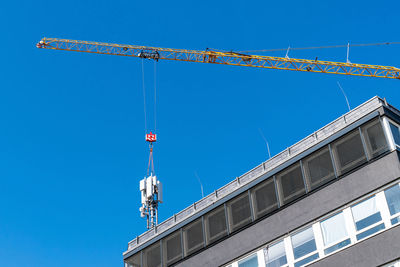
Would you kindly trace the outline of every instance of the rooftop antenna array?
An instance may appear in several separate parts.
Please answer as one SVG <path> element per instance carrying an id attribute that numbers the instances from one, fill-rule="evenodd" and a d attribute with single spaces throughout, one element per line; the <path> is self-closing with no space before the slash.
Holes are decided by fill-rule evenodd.
<path id="1" fill-rule="evenodd" d="M 147 173 L 147 177 L 146 177 L 140 181 L 141 201 L 141 206 L 139 209 L 141 216 L 147 218 L 147 229 L 154 228 L 158 223 L 158 204 L 162 202 L 162 184 L 157 178 L 154 172 L 153 153 L 153 143 L 156 142 L 156 135 L 151 132 L 148 134 L 146 134 L 146 140 L 149 144 L 150 149 L 149 162 Z"/>

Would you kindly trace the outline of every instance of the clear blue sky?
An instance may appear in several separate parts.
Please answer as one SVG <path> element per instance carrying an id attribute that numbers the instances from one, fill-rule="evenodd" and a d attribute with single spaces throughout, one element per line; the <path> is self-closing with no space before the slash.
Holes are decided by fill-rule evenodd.
<path id="1" fill-rule="evenodd" d="M 10 267 L 23 265 L 37 267 L 122 266 L 122 253 L 131 239 L 145 231 L 145 222 L 139 215 L 140 196 L 137 183 L 145 175 L 149 148 L 144 140 L 144 130 L 141 59 L 36 49 L 35 43 L 43 37 L 52 37 L 178 48 L 197 49 L 213 48 L 240 50 L 344 44 L 399 41 L 399 1 L 119 1 L 37 1 L 3 1 L 0 11 L 1 44 L 0 137 L 0 266 Z M 158 111 L 157 117 L 159 140 L 155 148 L 156 171 L 165 188 L 165 202 L 160 208 L 161 221 L 201 198 L 200 186 L 194 172 L 199 173 L 206 195 L 267 159 L 267 153 L 260 129 L 270 144 L 272 154 L 276 154 L 347 111 L 346 101 L 337 85 L 338 80 L 346 92 L 352 108 L 376 95 L 387 98 L 393 105 L 400 107 L 400 81 L 201 64 L 164 61 L 157 65 Z M 351 49 L 350 61 L 360 63 L 400 66 L 400 45 L 384 47 L 360 47 Z M 346 48 L 325 50 L 292 51 L 290 57 L 343 61 L 346 57 Z M 153 63 L 145 62 L 147 88 L 151 92 Z M 285 51 L 270 55 L 284 56 Z"/>

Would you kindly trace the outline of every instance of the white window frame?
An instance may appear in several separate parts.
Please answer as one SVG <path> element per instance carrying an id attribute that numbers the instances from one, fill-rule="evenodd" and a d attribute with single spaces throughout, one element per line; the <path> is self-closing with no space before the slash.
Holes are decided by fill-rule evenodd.
<path id="1" fill-rule="evenodd" d="M 321 250 L 320 255 L 326 256 L 346 248 L 352 245 L 355 241 L 355 234 L 353 239 L 351 233 L 355 233 L 355 227 L 351 228 L 350 225 L 353 226 L 351 219 L 351 216 L 349 220 L 349 216 L 345 214 L 344 210 L 341 211 L 337 212 L 336 212 L 323 219 L 322 219 L 315 224 L 319 226 L 317 228 L 316 226 L 316 231 L 320 234 L 320 238 Z M 332 242 L 325 245 L 322 232 L 321 222 L 339 214 L 341 213 L 343 215 L 345 224 L 344 226 L 347 232 L 347 236 L 344 237 L 332 243 Z M 329 253 L 325 253 L 325 250 L 346 240 L 350 238 L 350 243 L 347 245 L 343 247 L 337 249 Z"/>
<path id="2" fill-rule="evenodd" d="M 387 227 L 391 227 L 399 224 L 400 222 L 400 218 L 398 222 L 392 225 L 391 222 L 391 220 L 395 218 L 400 217 L 400 210 L 399 212 L 394 214 L 395 215 L 390 215 L 390 211 L 387 202 L 386 195 L 384 193 L 385 190 L 390 188 L 390 187 L 398 185 L 399 187 L 400 185 L 400 183 L 396 183 L 382 191 L 385 203 L 385 205 L 387 209 L 388 218 L 387 218 L 389 226 Z"/>
<path id="3" fill-rule="evenodd" d="M 287 237 L 286 238 L 278 240 L 274 242 L 269 244 L 268 246 L 263 248 L 263 250 L 267 248 L 268 247 L 272 247 L 277 244 L 281 242 L 283 242 L 285 253 L 287 263 L 285 265 L 279 266 L 282 267 L 288 267 L 289 265 L 289 261 L 287 253 L 289 247 L 290 250 L 291 246 L 290 240 L 289 241 L 290 244 L 288 244 L 285 240 Z M 265 267 L 267 265 L 267 261 L 266 263 L 265 258 L 263 258 L 264 264 Z M 290 256 L 293 258 L 293 255 Z"/>
<path id="4" fill-rule="evenodd" d="M 390 148 L 391 151 L 393 151 L 397 149 L 400 149 L 400 146 L 395 143 L 393 135 L 390 126 L 389 122 L 390 123 L 394 125 L 400 129 L 400 125 L 392 120 L 386 117 L 382 117 L 382 118 L 384 129 L 387 135 Z"/>
<path id="5" fill-rule="evenodd" d="M 354 219 L 354 217 L 352 211 L 351 212 L 354 225 L 356 231 L 355 234 L 356 236 L 358 235 L 367 231 L 383 223 L 385 228 L 378 231 L 373 234 L 367 236 L 363 238 L 358 240 L 357 237 L 356 238 L 357 242 L 361 241 L 365 239 L 375 235 L 387 229 L 386 225 L 384 222 L 382 211 L 380 208 L 382 204 L 383 203 L 378 203 L 378 198 L 377 200 L 376 194 L 373 195 L 359 201 L 358 202 L 351 205 L 350 209 L 351 211 L 351 207 L 353 207 L 359 204 L 360 203 L 372 198 L 375 198 L 376 205 L 381 217 L 381 220 L 360 230 L 357 231 L 356 228 L 356 222 Z"/>
<path id="6" fill-rule="evenodd" d="M 293 254 L 293 260 L 294 261 L 290 262 L 289 266 L 294 266 L 294 264 L 307 258 L 317 253 L 318 255 L 318 259 L 311 261 L 303 266 L 310 264 L 320 259 L 322 254 L 320 254 L 320 252 L 318 248 L 316 237 L 314 229 L 314 224 L 313 224 L 302 228 L 295 232 L 291 234 L 288 238 L 290 239 L 291 249 L 291 250 Z M 316 250 L 313 251 L 303 256 L 296 259 L 294 259 L 294 249 L 293 244 L 291 238 L 295 235 L 308 229 L 309 228 L 311 228 L 312 232 L 313 232 L 314 240 L 316 244 Z"/>

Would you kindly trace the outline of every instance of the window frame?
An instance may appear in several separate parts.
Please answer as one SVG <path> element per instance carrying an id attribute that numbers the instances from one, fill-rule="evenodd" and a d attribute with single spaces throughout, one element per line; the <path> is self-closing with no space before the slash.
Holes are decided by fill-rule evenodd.
<path id="1" fill-rule="evenodd" d="M 393 143 L 395 149 L 400 150 L 400 144 L 397 144 L 394 138 L 392 130 L 390 126 L 391 123 L 393 125 L 398 129 L 399 133 L 400 136 L 400 124 L 397 122 L 389 118 L 387 118 L 388 125 L 388 129 L 390 133 L 391 139 L 391 140 Z"/>
<path id="2" fill-rule="evenodd" d="M 275 177 L 277 188 L 277 192 L 279 196 L 279 200 L 280 206 L 286 205 L 306 194 L 307 194 L 307 187 L 306 183 L 302 166 L 300 161 L 298 161 L 284 169 L 275 175 Z M 302 190 L 297 191 L 293 193 L 288 196 L 285 196 L 284 193 L 282 182 L 282 177 L 287 174 L 291 172 L 299 167 L 301 173 L 301 177 L 303 188 Z"/>
<path id="3" fill-rule="evenodd" d="M 251 200 L 250 196 L 249 191 L 245 191 L 229 201 L 227 203 L 226 208 L 227 206 L 227 211 L 228 225 L 229 233 L 236 231 L 249 224 L 253 221 L 253 216 Z M 233 220 L 232 205 L 233 204 L 245 198 L 247 197 L 248 201 L 248 205 L 250 216 L 246 218 L 235 224 L 234 224 Z"/>
<path id="4" fill-rule="evenodd" d="M 250 194 L 251 200 L 254 219 L 257 219 L 278 209 L 279 209 L 280 205 L 279 197 L 278 195 L 276 182 L 273 175 L 263 181 L 252 188 L 250 190 Z M 275 195 L 276 204 L 272 205 L 270 205 L 266 208 L 260 211 L 257 211 L 258 205 L 257 206 L 257 201 L 256 192 L 265 186 L 267 186 L 272 183 L 273 188 Z"/>
<path id="5" fill-rule="evenodd" d="M 381 208 L 381 203 L 378 203 L 377 194 L 373 194 L 373 195 L 367 198 L 365 198 L 355 203 L 354 203 L 349 207 L 351 212 L 352 218 L 353 224 L 354 222 L 355 234 L 356 240 L 359 242 L 363 240 L 379 233 L 387 229 L 385 224 L 384 219 Z M 365 227 L 359 230 L 357 230 L 356 222 L 354 218 L 354 214 L 352 208 L 358 205 L 359 204 L 369 200 L 371 199 L 374 198 L 377 209 L 381 218 L 379 221 Z M 381 225 L 385 226 L 381 229 L 373 233 L 363 237 L 359 239 L 358 236 L 372 229 Z"/>
<path id="6" fill-rule="evenodd" d="M 352 170 L 353 170 L 366 162 L 368 162 L 368 153 L 366 150 L 365 143 L 363 137 L 361 133 L 360 127 L 356 127 L 358 128 L 352 130 L 339 138 L 333 142 L 332 143 L 331 145 L 335 168 L 338 176 L 342 175 Z M 364 158 L 359 158 L 355 161 L 350 162 L 343 166 L 341 166 L 339 152 L 338 154 L 337 146 L 342 144 L 357 135 L 360 138 L 362 150 L 364 154 Z"/>
<path id="7" fill-rule="evenodd" d="M 327 145 L 322 147 L 318 150 L 312 153 L 306 157 L 301 160 L 301 161 L 303 168 L 303 173 L 306 185 L 308 189 L 308 191 L 312 191 L 337 178 L 336 171 L 336 166 L 335 166 L 333 157 L 329 145 Z M 311 179 L 311 175 L 309 166 L 307 163 L 325 153 L 329 153 L 328 154 L 330 158 L 330 163 L 332 167 L 333 175 L 333 177 L 329 179 L 329 175 L 324 176 L 324 177 L 319 179 L 318 182 L 316 182 L 312 183 Z"/>
<path id="8" fill-rule="evenodd" d="M 293 254 L 293 260 L 294 258 L 293 264 L 295 265 L 300 262 L 307 259 L 308 258 L 314 256 L 316 253 L 318 256 L 318 258 L 311 261 L 301 266 L 307 265 L 321 258 L 321 256 L 319 252 L 317 244 L 316 237 L 314 230 L 313 224 L 312 224 L 305 227 L 303 227 L 297 231 L 292 233 L 288 238 L 290 238 L 291 247 Z M 309 229 L 311 229 L 311 233 L 312 232 L 315 244 L 315 250 L 314 250 L 311 252 L 309 252 L 301 257 L 295 258 L 294 253 L 295 248 L 293 244 L 293 240 L 292 238 L 296 235 L 308 230 Z"/>
<path id="9" fill-rule="evenodd" d="M 322 251 L 323 255 L 329 255 L 336 252 L 349 246 L 353 243 L 351 238 L 351 234 L 348 228 L 346 220 L 347 221 L 348 220 L 344 211 L 345 210 L 341 210 L 341 211 L 333 213 L 328 216 L 324 218 L 323 218 L 316 223 L 318 226 L 319 231 L 321 231 L 321 239 Z M 325 244 L 325 241 L 323 236 L 322 227 L 322 222 L 323 222 L 332 218 L 335 216 L 340 215 L 338 214 L 342 214 L 344 222 L 344 223 L 343 227 L 346 229 L 347 235 L 333 242 Z M 343 242 L 347 240 L 351 241 L 346 245 L 342 247 L 336 249 L 330 252 L 326 252 L 326 250 Z"/>
<path id="10" fill-rule="evenodd" d="M 262 251 L 264 254 L 264 250 L 272 247 L 280 243 L 284 244 L 283 245 L 284 250 L 286 259 L 286 264 L 279 266 L 282 267 L 287 267 L 289 266 L 289 262 L 286 250 L 285 240 L 284 239 L 280 239 L 263 247 Z M 265 255 L 263 255 L 264 259 L 265 265 L 267 267 L 267 265 L 271 262 L 267 262 L 266 258 L 265 260 Z"/>
<path id="11" fill-rule="evenodd" d="M 387 199 L 386 194 L 383 194 L 384 199 L 386 203 L 388 210 L 387 209 L 388 215 L 388 219 L 390 222 L 390 226 L 394 226 L 400 224 L 400 211 L 392 215 L 390 213 L 389 207 Z M 400 182 L 389 187 L 384 190 L 383 189 L 383 193 L 387 190 L 395 186 L 396 186 L 400 187 Z M 397 218 L 399 220 L 395 223 L 392 223 L 392 220 Z"/>
<path id="12" fill-rule="evenodd" d="M 227 219 L 227 213 L 225 207 L 225 205 L 220 205 L 220 206 L 212 210 L 204 215 L 204 228 L 205 240 L 205 244 L 208 245 L 213 243 L 220 239 L 229 234 L 229 231 Z M 224 215 L 225 231 L 219 233 L 212 237 L 210 235 L 210 228 L 209 217 L 216 214 L 222 211 L 223 211 Z"/>

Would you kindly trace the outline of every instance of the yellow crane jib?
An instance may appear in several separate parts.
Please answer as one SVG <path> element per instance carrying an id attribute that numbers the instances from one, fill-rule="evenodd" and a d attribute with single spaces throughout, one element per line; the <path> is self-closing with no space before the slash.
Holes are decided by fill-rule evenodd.
<path id="1" fill-rule="evenodd" d="M 105 43 L 64 39 L 52 38 L 43 38 L 36 46 L 40 48 L 102 54 L 125 56 L 135 57 L 156 60 L 171 60 L 192 62 L 207 63 L 241 66 L 275 69 L 310 72 L 347 75 L 396 79 L 400 79 L 400 69 L 392 66 L 386 66 L 362 64 L 338 62 L 276 57 L 244 54 L 232 52 L 221 52 L 209 50 L 202 51 L 181 49 L 176 49 L 153 47 L 132 45 Z"/>

